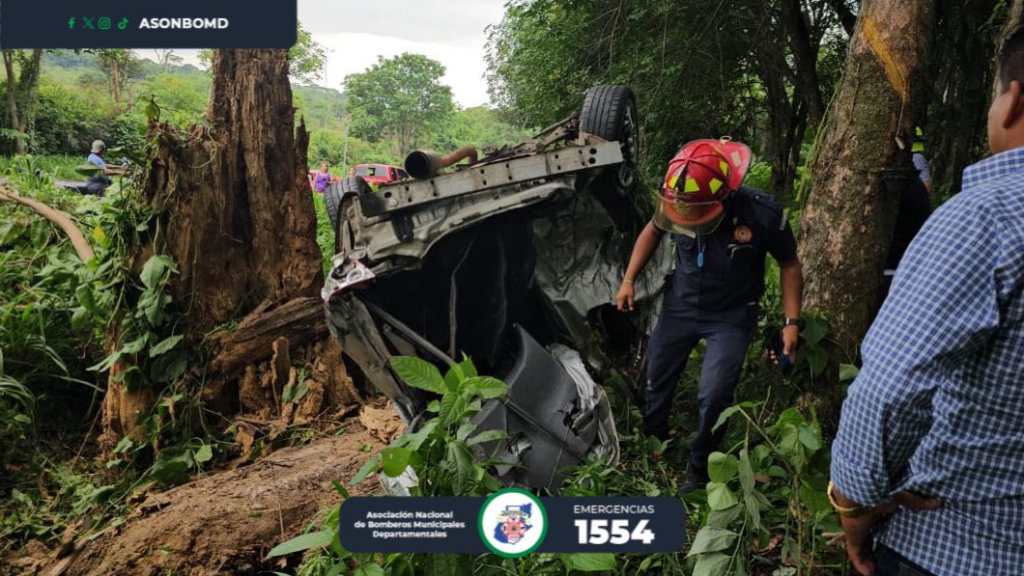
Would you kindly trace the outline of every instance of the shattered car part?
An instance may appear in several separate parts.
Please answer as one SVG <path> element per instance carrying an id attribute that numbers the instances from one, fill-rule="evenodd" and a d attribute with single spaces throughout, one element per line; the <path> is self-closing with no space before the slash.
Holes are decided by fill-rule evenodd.
<path id="1" fill-rule="evenodd" d="M 461 152 L 444 157 L 417 151 L 409 159 L 420 179 L 408 179 L 372 188 L 359 178 L 350 178 L 329 187 L 324 195 L 336 234 L 336 254 L 322 292 L 331 332 L 340 341 L 354 371 L 389 397 L 407 423 L 422 418 L 432 395 L 407 386 L 390 368 L 391 355 L 419 355 L 444 368 L 466 353 L 481 371 L 502 379 L 510 386 L 507 399 L 487 401 L 476 419 L 480 429 L 503 429 L 508 438 L 476 446 L 477 456 L 503 462 L 497 471 L 502 481 L 557 491 L 565 470 L 595 456 L 617 462 L 618 439 L 607 397 L 587 369 L 601 367 L 603 355 L 595 342 L 593 326 L 619 313 L 609 304 L 624 271 L 632 241 L 648 217 L 630 185 L 635 178 L 639 140 L 632 91 L 622 86 L 599 86 L 587 92 L 582 112 L 546 129 L 530 141 L 496 150 L 477 160 Z M 656 301 L 671 260 L 663 251 L 636 285 L 638 301 Z M 441 169 L 453 159 L 470 158 L 470 164 Z M 617 321 L 630 328 L 636 318 Z M 409 489 L 387 484 L 388 492 Z"/>

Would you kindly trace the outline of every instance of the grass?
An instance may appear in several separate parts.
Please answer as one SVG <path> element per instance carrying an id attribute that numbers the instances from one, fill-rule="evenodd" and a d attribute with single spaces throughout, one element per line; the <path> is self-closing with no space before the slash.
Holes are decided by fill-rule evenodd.
<path id="1" fill-rule="evenodd" d="M 330 273 L 331 259 L 334 254 L 335 244 L 335 234 L 329 218 L 327 214 L 325 202 L 323 194 L 313 192 L 312 195 L 317 221 L 317 231 L 316 235 L 318 244 L 322 255 L 324 276 Z"/>

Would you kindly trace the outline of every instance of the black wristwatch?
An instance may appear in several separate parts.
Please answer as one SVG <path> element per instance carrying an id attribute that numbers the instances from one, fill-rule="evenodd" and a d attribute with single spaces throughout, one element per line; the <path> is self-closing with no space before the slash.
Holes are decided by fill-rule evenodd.
<path id="1" fill-rule="evenodd" d="M 801 328 L 801 323 L 799 318 L 786 317 L 783 323 L 783 327 L 796 326 L 798 329 Z"/>

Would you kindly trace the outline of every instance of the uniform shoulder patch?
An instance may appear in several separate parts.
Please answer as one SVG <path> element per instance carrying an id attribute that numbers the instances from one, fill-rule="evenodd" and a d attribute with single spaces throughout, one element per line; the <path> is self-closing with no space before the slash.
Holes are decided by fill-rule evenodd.
<path id="1" fill-rule="evenodd" d="M 749 189 L 743 189 L 750 200 L 748 204 L 750 216 L 753 220 L 766 229 L 781 229 L 785 227 L 786 220 L 783 207 L 778 203 L 772 195 L 759 190 Z"/>

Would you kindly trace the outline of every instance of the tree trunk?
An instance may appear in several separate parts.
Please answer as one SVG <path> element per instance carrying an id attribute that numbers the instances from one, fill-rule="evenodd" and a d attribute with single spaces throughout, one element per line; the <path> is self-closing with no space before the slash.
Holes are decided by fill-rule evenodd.
<path id="1" fill-rule="evenodd" d="M 6 77 L 6 91 L 8 115 L 9 126 L 11 130 L 22 132 L 19 118 L 16 94 L 17 86 L 14 69 L 14 59 L 15 51 L 7 49 L 2 51 Z M 17 154 L 25 154 L 25 145 L 22 137 L 15 137 L 15 148 Z"/>
<path id="2" fill-rule="evenodd" d="M 20 116 L 20 130 L 30 136 L 34 131 L 36 111 L 38 100 L 37 96 L 43 49 L 34 49 L 30 59 L 25 61 L 20 72 L 18 85 Z M 21 142 L 20 148 L 22 153 L 27 151 L 27 140 Z"/>
<path id="3" fill-rule="evenodd" d="M 796 71 L 796 84 L 799 88 L 799 92 L 806 106 L 810 125 L 816 127 L 820 122 L 824 114 L 824 107 L 817 72 L 817 46 L 812 45 L 809 30 L 801 6 L 800 0 L 782 0 L 782 23 L 788 37 L 791 50 L 794 58 Z"/>
<path id="4" fill-rule="evenodd" d="M 830 7 L 836 14 L 841 25 L 847 34 L 851 37 L 854 35 L 857 18 L 855 14 L 850 9 L 846 0 L 827 0 Z"/>
<path id="5" fill-rule="evenodd" d="M 802 216 L 800 254 L 806 272 L 805 307 L 826 314 L 830 319 L 833 338 L 848 358 L 856 357 L 857 348 L 874 316 L 885 257 L 891 240 L 901 181 L 916 176 L 910 165 L 910 147 L 913 135 L 914 103 L 927 84 L 920 76 L 933 29 L 934 1 L 864 0 L 847 59 L 845 75 L 816 146 L 816 156 L 812 165 L 813 189 Z"/>
<path id="6" fill-rule="evenodd" d="M 122 112 L 121 99 L 121 89 L 122 83 L 120 65 L 119 61 L 116 59 L 112 59 L 110 64 L 111 68 L 111 93 L 116 112 Z"/>
<path id="7" fill-rule="evenodd" d="M 801 151 L 801 144 L 807 121 L 806 109 L 799 84 L 792 90 L 785 79 L 793 73 L 788 63 L 784 43 L 778 40 L 785 34 L 786 26 L 772 15 L 772 4 L 766 0 L 761 0 L 757 6 L 761 13 L 761 21 L 770 23 L 758 31 L 753 43 L 758 64 L 758 73 L 765 90 L 765 104 L 767 108 L 769 150 L 768 154 L 771 162 L 771 192 L 781 203 L 786 203 L 791 194 Z"/>
<path id="8" fill-rule="evenodd" d="M 213 85 L 207 119 L 209 128 L 196 126 L 187 139 L 167 125 L 155 126 L 156 144 L 143 185 L 143 197 L 160 212 L 160 245 L 139 247 L 140 262 L 152 253 L 169 254 L 177 264 L 179 272 L 172 284 L 173 299 L 184 312 L 185 323 L 193 347 L 215 327 L 240 318 L 258 307 L 264 313 L 299 297 L 315 297 L 322 282 L 321 256 L 316 240 L 316 219 L 306 180 L 306 151 L 308 136 L 303 125 L 295 130 L 286 50 L 217 50 L 212 63 Z M 136 430 L 137 413 L 105 414 L 105 444 Z M 109 379 L 107 408 L 138 405 L 129 398 L 137 394 L 113 378 Z M 207 374 L 208 381 L 215 381 L 219 375 Z"/>

